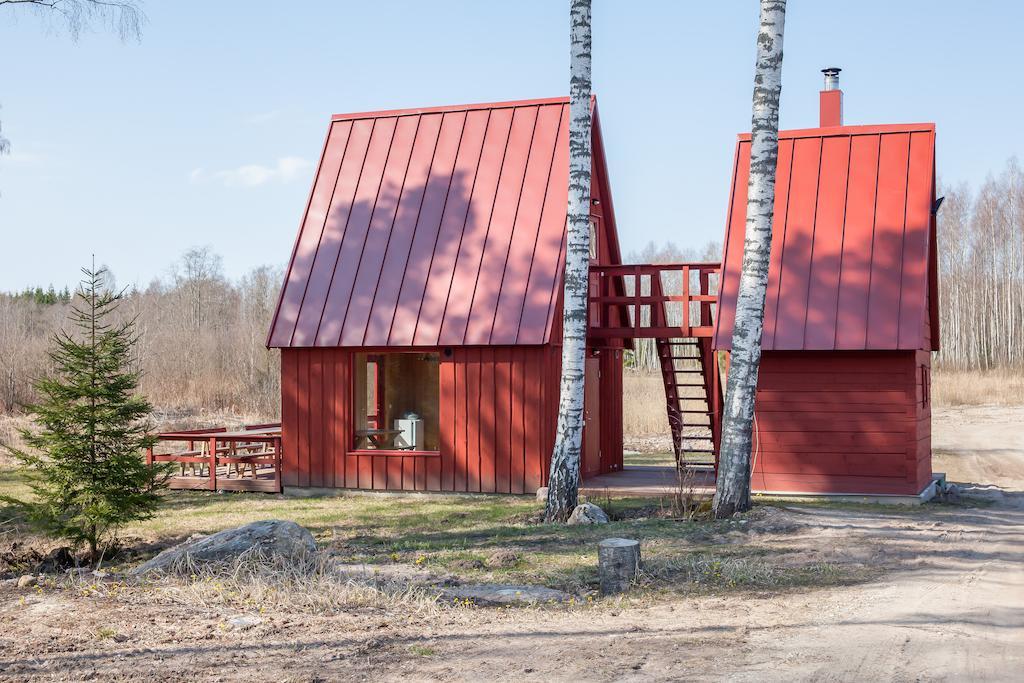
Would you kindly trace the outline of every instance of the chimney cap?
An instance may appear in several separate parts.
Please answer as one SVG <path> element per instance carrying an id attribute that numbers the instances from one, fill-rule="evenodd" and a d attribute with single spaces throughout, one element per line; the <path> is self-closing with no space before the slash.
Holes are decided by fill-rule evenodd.
<path id="1" fill-rule="evenodd" d="M 831 91 L 839 89 L 839 73 L 841 72 L 841 68 L 835 67 L 828 67 L 821 70 L 824 75 L 824 91 Z"/>

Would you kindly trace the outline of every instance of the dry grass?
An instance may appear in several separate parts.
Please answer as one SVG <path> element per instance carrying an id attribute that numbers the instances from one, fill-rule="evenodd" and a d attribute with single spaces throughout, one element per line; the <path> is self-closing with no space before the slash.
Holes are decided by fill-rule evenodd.
<path id="1" fill-rule="evenodd" d="M 626 373 L 623 379 L 623 433 L 630 436 L 640 437 L 670 434 L 665 405 L 665 392 L 660 375 L 652 374 Z"/>
<path id="2" fill-rule="evenodd" d="M 1024 405 L 1024 369 L 1001 369 L 986 371 L 978 370 L 970 371 L 934 370 L 932 377 L 932 395 L 933 403 L 938 406 L 983 405 Z"/>

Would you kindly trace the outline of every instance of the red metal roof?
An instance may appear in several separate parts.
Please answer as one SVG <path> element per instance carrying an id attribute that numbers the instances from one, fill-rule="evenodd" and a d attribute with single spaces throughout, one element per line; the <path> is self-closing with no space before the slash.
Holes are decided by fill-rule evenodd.
<path id="1" fill-rule="evenodd" d="M 435 346 L 539 344 L 547 342 L 561 280 L 568 180 L 568 99 L 550 99 L 334 116 L 268 339 L 268 347 L 348 346 Z"/>
<path id="2" fill-rule="evenodd" d="M 933 123 L 886 126 L 852 126 L 780 132 L 772 244 L 762 340 L 763 350 L 928 350 L 938 341 L 937 322 L 929 306 L 936 300 L 933 208 L 935 187 Z M 730 349 L 744 240 L 751 136 L 742 134 L 737 142 L 726 236 L 715 348 Z"/>

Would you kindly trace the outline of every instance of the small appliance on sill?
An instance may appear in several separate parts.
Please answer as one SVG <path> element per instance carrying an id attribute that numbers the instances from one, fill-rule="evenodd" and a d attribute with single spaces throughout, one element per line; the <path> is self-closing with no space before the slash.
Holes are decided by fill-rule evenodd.
<path id="1" fill-rule="evenodd" d="M 415 412 L 406 412 L 401 419 L 394 419 L 394 429 L 401 431 L 396 437 L 395 442 L 398 449 L 405 450 L 415 450 L 420 451 L 425 450 L 425 437 L 423 420 Z"/>

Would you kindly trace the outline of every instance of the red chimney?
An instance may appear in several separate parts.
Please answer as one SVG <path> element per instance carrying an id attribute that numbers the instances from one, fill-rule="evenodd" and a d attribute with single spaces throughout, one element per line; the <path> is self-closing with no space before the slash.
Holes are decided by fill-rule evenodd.
<path id="1" fill-rule="evenodd" d="M 839 78 L 840 68 L 830 67 L 821 70 L 825 77 L 824 89 L 820 93 L 820 127 L 842 126 L 843 122 L 842 99 L 842 92 L 839 88 Z"/>

